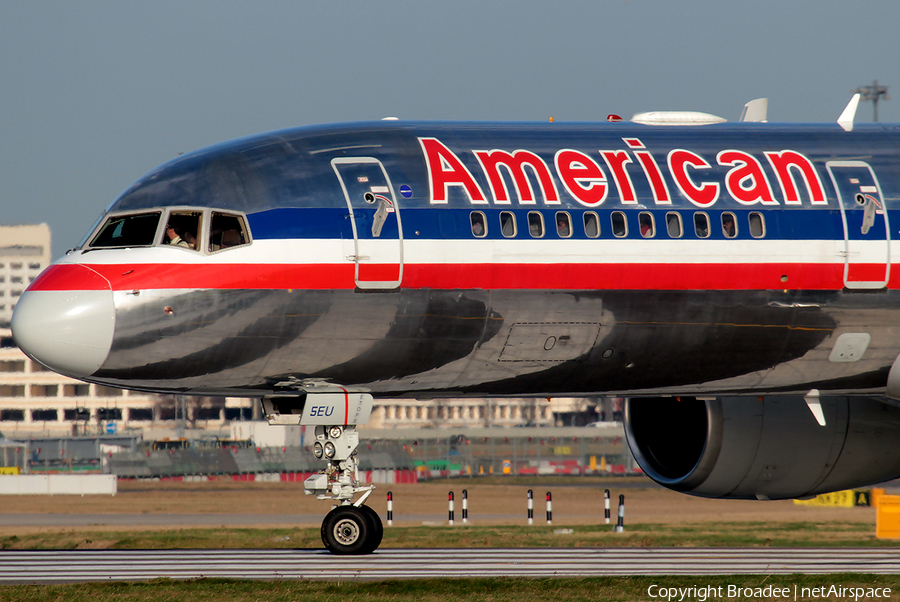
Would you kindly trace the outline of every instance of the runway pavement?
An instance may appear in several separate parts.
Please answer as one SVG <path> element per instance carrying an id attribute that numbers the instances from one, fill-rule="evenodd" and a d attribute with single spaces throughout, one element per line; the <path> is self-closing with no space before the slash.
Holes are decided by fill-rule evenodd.
<path id="1" fill-rule="evenodd" d="M 758 574 L 762 575 L 855 573 L 900 574 L 900 555 L 894 550 L 870 549 L 754 549 L 627 548 L 567 549 L 383 549 L 369 556 L 339 557 L 322 550 L 170 550 L 148 551 L 129 550 L 75 551 L 0 551 L 0 584 L 27 583 L 135 581 L 163 578 L 179 579 L 222 578 L 262 580 L 301 579 L 330 580 L 374 580 L 440 577 L 550 577 L 702 575 Z"/>

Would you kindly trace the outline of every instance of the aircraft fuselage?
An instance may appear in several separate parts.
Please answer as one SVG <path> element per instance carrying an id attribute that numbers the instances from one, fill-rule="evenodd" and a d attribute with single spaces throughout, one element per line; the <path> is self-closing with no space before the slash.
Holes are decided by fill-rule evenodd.
<path id="1" fill-rule="evenodd" d="M 762 394 L 800 392 L 884 394 L 892 365 L 900 353 L 900 281 L 892 269 L 891 221 L 900 225 L 900 131 L 894 126 L 867 126 L 847 132 L 835 125 L 724 124 L 684 127 L 654 127 L 630 123 L 540 124 L 377 122 L 286 130 L 225 143 L 179 157 L 142 177 L 117 199 L 82 245 L 51 266 L 22 296 L 12 327 L 23 350 L 56 370 L 93 382 L 158 392 L 260 396 L 329 383 L 382 396 Z M 172 225 L 195 243 L 173 244 Z"/>

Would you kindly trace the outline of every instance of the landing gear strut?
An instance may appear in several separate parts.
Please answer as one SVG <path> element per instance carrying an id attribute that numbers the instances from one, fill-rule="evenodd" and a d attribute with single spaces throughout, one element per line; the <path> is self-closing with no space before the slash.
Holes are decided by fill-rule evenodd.
<path id="1" fill-rule="evenodd" d="M 373 397 L 366 393 L 352 393 L 341 387 L 318 383 L 302 383 L 307 392 L 294 395 L 262 398 L 262 404 L 269 424 L 294 425 L 315 425 L 314 455 L 318 459 L 326 461 L 326 467 L 317 474 L 306 479 L 304 483 L 305 493 L 321 500 L 331 499 L 335 504 L 323 521 L 321 529 L 322 540 L 326 548 L 334 554 L 347 555 L 370 554 L 381 544 L 383 533 L 383 526 L 378 513 L 363 504 L 376 486 L 359 484 L 357 450 L 359 443 L 358 425 L 367 422 L 372 410 Z M 353 497 L 361 493 L 360 497 L 353 503 Z M 295 384 L 287 381 L 284 385 Z"/>

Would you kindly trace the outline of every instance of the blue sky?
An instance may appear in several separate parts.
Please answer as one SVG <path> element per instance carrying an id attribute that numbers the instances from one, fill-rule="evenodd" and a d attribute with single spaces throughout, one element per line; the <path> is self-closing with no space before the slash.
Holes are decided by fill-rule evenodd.
<path id="1" fill-rule="evenodd" d="M 756 2 L 615 0 L 544 2 L 530 1 L 315 1 L 242 2 L 230 1 L 0 1 L 0 224 L 49 222 L 54 236 L 54 257 L 78 242 L 105 206 L 139 176 L 181 152 L 252 133 L 297 125 L 398 116 L 413 119 L 603 120 L 611 112 L 627 117 L 646 110 L 700 110 L 735 120 L 747 99 L 768 96 L 770 121 L 834 121 L 850 98 L 850 89 L 878 80 L 900 95 L 900 41 L 896 38 L 900 1 L 878 0 L 857 2 L 765 0 Z M 880 121 L 900 121 L 900 97 L 879 104 Z M 857 113 L 861 120 L 872 119 L 870 102 Z"/>

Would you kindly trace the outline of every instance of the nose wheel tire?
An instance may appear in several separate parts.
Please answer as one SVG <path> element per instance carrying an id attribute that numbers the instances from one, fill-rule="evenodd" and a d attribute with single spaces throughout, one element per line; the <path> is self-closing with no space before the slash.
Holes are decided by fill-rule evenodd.
<path id="1" fill-rule="evenodd" d="M 382 540 L 384 531 L 382 522 L 378 513 L 368 506 L 363 505 L 359 509 L 366 513 L 372 528 L 372 536 L 366 553 L 370 553 L 379 547 Z"/>
<path id="2" fill-rule="evenodd" d="M 330 552 L 340 555 L 359 555 L 371 553 L 380 543 L 384 532 L 380 518 L 375 511 L 365 506 L 357 507 L 349 505 L 335 507 L 324 519 L 321 530 L 322 539 L 325 546 Z"/>

